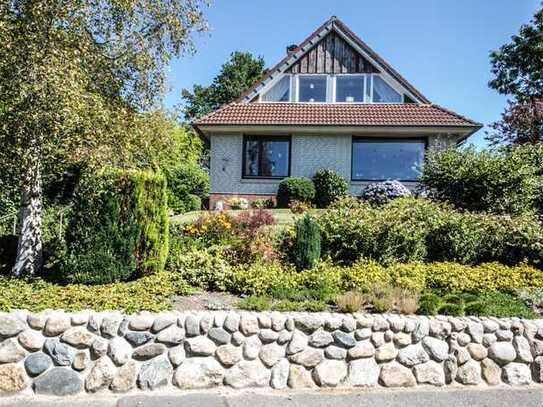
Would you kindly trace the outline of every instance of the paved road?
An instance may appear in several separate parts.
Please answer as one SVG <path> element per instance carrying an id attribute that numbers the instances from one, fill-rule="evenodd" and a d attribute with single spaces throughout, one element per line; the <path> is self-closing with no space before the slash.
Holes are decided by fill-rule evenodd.
<path id="1" fill-rule="evenodd" d="M 388 390 L 348 392 L 334 391 L 298 392 L 294 393 L 278 392 L 271 393 L 259 392 L 196 393 L 173 395 L 143 395 L 125 396 L 117 399 L 105 396 L 88 396 L 84 398 L 59 399 L 13 398 L 0 398 L 0 407 L 196 407 L 356 407 L 452 407 L 543 407 L 543 388 L 532 388 L 514 389 L 509 388 L 489 389 L 407 390 Z"/>

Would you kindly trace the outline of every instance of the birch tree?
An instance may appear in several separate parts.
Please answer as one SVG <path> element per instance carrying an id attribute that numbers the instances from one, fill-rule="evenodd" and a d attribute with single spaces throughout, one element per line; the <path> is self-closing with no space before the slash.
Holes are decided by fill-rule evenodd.
<path id="1" fill-rule="evenodd" d="M 115 155 L 122 155 L 133 130 L 137 132 L 137 118 L 139 113 L 155 105 L 164 91 L 165 68 L 171 58 L 193 50 L 191 39 L 193 32 L 207 29 L 202 11 L 206 4 L 203 0 L 4 0 L 0 6 L 0 93 L 3 105 L 0 115 L 0 135 L 1 155 L 19 175 L 21 196 L 20 211 L 20 232 L 16 262 L 12 272 L 14 276 L 35 274 L 41 266 L 42 238 L 42 174 L 45 168 L 66 160 L 98 163 Z"/>

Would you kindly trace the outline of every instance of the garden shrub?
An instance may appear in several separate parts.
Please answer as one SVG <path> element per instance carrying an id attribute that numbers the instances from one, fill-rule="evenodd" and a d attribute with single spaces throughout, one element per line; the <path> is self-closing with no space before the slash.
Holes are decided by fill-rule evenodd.
<path id="1" fill-rule="evenodd" d="M 325 208 L 337 200 L 346 196 L 348 191 L 348 182 L 340 175 L 330 169 L 319 169 L 313 177 L 313 182 L 315 186 L 315 197 L 314 202 L 318 208 Z"/>
<path id="2" fill-rule="evenodd" d="M 358 202 L 352 199 L 342 199 L 316 217 L 321 229 L 323 255 L 329 255 L 334 261 L 344 264 L 351 264 L 362 258 L 372 259 L 384 265 L 402 262 L 455 261 L 468 264 L 497 261 L 512 265 L 525 261 L 541 268 L 543 256 L 543 224 L 534 216 L 529 214 L 512 217 L 508 216 L 462 212 L 455 210 L 449 206 L 433 202 L 426 199 L 401 198 L 379 207 L 372 207 L 364 202 Z"/>
<path id="3" fill-rule="evenodd" d="M 411 193 L 401 182 L 394 180 L 387 181 L 369 184 L 362 189 L 361 198 L 362 199 L 372 204 L 379 205 L 385 204 L 397 198 L 410 196 Z"/>
<path id="4" fill-rule="evenodd" d="M 315 187 L 311 179 L 303 177 L 287 177 L 279 183 L 277 195 L 277 206 L 281 208 L 288 208 L 291 201 L 296 200 L 309 203 L 315 198 Z"/>
<path id="5" fill-rule="evenodd" d="M 421 178 L 421 182 L 426 189 L 430 198 L 452 203 L 454 206 L 472 211 L 481 211 L 502 214 L 518 214 L 533 210 L 536 205 L 542 184 L 542 172 L 543 166 L 537 163 L 543 155 L 543 148 L 535 146 L 524 146 L 512 148 L 505 148 L 494 151 L 478 151 L 473 148 L 463 149 L 453 147 L 443 150 L 431 150 L 427 155 Z"/>
<path id="6" fill-rule="evenodd" d="M 207 290 L 215 290 L 222 291 L 226 290 L 229 280 L 232 276 L 232 270 L 230 264 L 223 258 L 221 247 L 214 246 L 204 249 L 186 249 L 172 245 L 167 264 L 167 271 L 179 273 L 184 280 L 192 286 Z"/>
<path id="7" fill-rule="evenodd" d="M 182 213 L 201 209 L 202 201 L 208 196 L 209 190 L 209 177 L 208 172 L 196 165 L 180 165 L 175 167 L 166 169 L 164 172 L 167 180 L 168 200 L 169 207 L 176 213 Z"/>
<path id="8" fill-rule="evenodd" d="M 262 262 L 240 265 L 234 268 L 232 278 L 227 282 L 227 286 L 228 291 L 238 294 L 257 295 L 265 295 L 269 294 L 280 287 L 288 289 L 298 287 L 298 278 L 296 270 L 283 266 L 277 262 Z"/>
<path id="9" fill-rule="evenodd" d="M 270 209 L 274 207 L 275 205 L 273 199 L 256 199 L 251 202 L 251 207 L 255 209 Z"/>
<path id="10" fill-rule="evenodd" d="M 168 252 L 168 225 L 166 180 L 161 174 L 148 171 L 133 171 L 107 170 L 94 177 L 88 175 L 83 178 L 78 190 L 68 224 L 66 235 L 66 254 L 61 267 L 61 276 L 64 281 L 70 283 L 100 284 L 128 280 L 132 278 L 153 274 L 163 270 Z"/>
<path id="11" fill-rule="evenodd" d="M 250 207 L 249 201 L 245 198 L 235 196 L 229 199 L 226 202 L 230 208 L 234 210 L 246 210 Z"/>
<path id="12" fill-rule="evenodd" d="M 321 237 L 319 224 L 309 215 L 305 215 L 297 221 L 295 226 L 296 234 L 296 238 L 294 248 L 295 265 L 300 269 L 312 269 L 316 263 L 320 259 L 321 249 Z"/>
<path id="13" fill-rule="evenodd" d="M 337 296 L 335 302 L 339 312 L 348 313 L 354 313 L 359 312 L 363 308 L 366 303 L 366 298 L 361 292 L 357 291 L 349 291 L 345 293 Z"/>
<path id="14" fill-rule="evenodd" d="M 117 310 L 123 312 L 132 313 L 144 310 L 155 312 L 171 309 L 170 298 L 174 295 L 187 295 L 192 291 L 185 281 L 177 274 L 162 271 L 150 276 L 143 277 L 135 281 L 114 283 L 102 285 L 60 285 L 51 283 L 39 278 L 29 279 L 20 279 L 0 277 L 0 284 L 2 291 L 0 298 L 0 311 L 8 311 L 16 309 L 26 309 L 32 312 L 38 312 L 47 309 L 63 309 L 67 311 L 77 311 L 87 309 L 93 309 L 97 311 Z"/>

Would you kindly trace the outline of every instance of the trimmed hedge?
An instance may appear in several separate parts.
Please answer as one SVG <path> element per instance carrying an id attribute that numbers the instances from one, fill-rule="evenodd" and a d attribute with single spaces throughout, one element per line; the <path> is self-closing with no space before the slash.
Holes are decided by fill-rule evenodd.
<path id="1" fill-rule="evenodd" d="M 543 266 L 543 225 L 535 216 L 525 215 L 515 217 L 461 212 L 442 204 L 438 204 L 425 199 L 401 198 L 374 209 L 369 204 L 351 199 L 341 200 L 317 217 L 321 228 L 323 255 L 328 255 L 336 262 L 349 265 L 361 258 L 369 258 L 383 264 L 416 262 L 451 261 L 469 264 L 498 261 L 505 264 L 517 264 L 524 261 L 539 267 Z"/>
<path id="2" fill-rule="evenodd" d="M 289 177 L 284 179 L 279 183 L 277 195 L 277 206 L 280 208 L 287 208 L 291 201 L 311 202 L 315 196 L 315 187 L 311 179 L 303 177 Z"/>
<path id="3" fill-rule="evenodd" d="M 194 165 L 181 165 L 164 171 L 167 180 L 168 202 L 170 209 L 177 213 L 182 213 L 201 209 L 203 199 L 207 198 L 209 191 L 209 174 L 203 169 Z"/>
<path id="4" fill-rule="evenodd" d="M 82 180 L 77 193 L 66 234 L 66 252 L 61 269 L 61 277 L 63 281 L 70 283 L 101 284 L 120 281 L 126 281 L 132 278 L 154 274 L 163 270 L 168 253 L 168 232 L 169 222 L 167 210 L 166 180 L 163 175 L 150 171 L 131 171 L 109 170 L 99 174 L 95 179 L 88 176 Z"/>

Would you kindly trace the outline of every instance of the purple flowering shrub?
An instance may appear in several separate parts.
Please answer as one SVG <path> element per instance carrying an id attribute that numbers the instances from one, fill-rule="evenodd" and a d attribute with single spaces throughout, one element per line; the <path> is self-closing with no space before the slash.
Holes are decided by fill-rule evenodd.
<path id="1" fill-rule="evenodd" d="M 411 193 L 403 184 L 398 181 L 392 180 L 394 181 L 387 181 L 369 184 L 362 189 L 361 198 L 362 199 L 372 204 L 382 205 L 387 203 L 394 199 L 411 195 Z"/>

